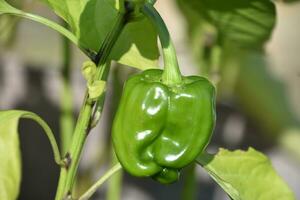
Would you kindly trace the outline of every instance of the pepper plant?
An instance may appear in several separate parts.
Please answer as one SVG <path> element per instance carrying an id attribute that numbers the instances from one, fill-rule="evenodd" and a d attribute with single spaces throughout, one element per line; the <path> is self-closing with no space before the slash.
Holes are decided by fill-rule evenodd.
<path id="1" fill-rule="evenodd" d="M 21 180 L 21 165 L 18 134 L 19 119 L 30 119 L 36 121 L 44 130 L 53 150 L 54 160 L 61 169 L 55 200 L 70 199 L 85 200 L 91 198 L 100 186 L 117 172 L 123 169 L 135 176 L 141 177 L 152 178 L 163 184 L 171 184 L 179 179 L 180 170 L 191 164 L 195 163 L 204 168 L 207 172 L 225 191 L 233 200 L 250 200 L 259 199 L 263 200 L 278 199 L 291 200 L 295 198 L 292 192 L 286 184 L 277 174 L 266 156 L 252 148 L 247 151 L 238 150 L 232 151 L 220 149 L 218 153 L 213 155 L 206 152 L 206 148 L 212 135 L 216 120 L 215 103 L 216 88 L 208 79 L 198 76 L 183 76 L 180 71 L 174 46 L 166 25 L 154 6 L 155 0 L 79 0 L 75 3 L 71 0 L 43 0 L 54 12 L 64 20 L 67 26 L 62 26 L 46 18 L 17 9 L 8 4 L 5 0 L 0 0 L 0 14 L 13 15 L 26 18 L 43 24 L 60 33 L 79 48 L 89 59 L 82 64 L 82 73 L 87 82 L 84 100 L 73 132 L 70 137 L 62 134 L 62 151 L 61 153 L 51 129 L 44 120 L 30 111 L 10 110 L 0 112 L 0 199 L 7 200 L 17 199 Z M 143 71 L 127 79 L 123 93 L 113 124 L 112 133 L 112 139 L 118 162 L 84 193 L 78 196 L 74 196 L 74 186 L 80 161 L 85 142 L 90 132 L 98 123 L 101 117 L 104 104 L 108 77 L 112 61 L 136 68 Z M 157 34 L 161 45 L 164 64 L 163 69 L 158 69 L 157 61 L 159 54 L 157 43 Z M 215 9 L 212 18 L 225 11 Z M 215 0 L 209 4 L 219 4 Z"/>

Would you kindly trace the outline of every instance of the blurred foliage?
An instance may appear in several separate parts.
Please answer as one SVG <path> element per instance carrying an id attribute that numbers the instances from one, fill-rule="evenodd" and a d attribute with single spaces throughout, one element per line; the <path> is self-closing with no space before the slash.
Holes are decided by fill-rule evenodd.
<path id="1" fill-rule="evenodd" d="M 20 19 L 20 18 L 13 16 L 0 16 L 0 46 L 5 47 L 11 46 L 12 45 L 15 38 L 16 34 L 17 25 Z M 25 4 L 24 0 L 23 1 L 19 0 L 8 0 L 8 2 L 18 8 L 23 8 L 21 7 Z"/>
<path id="2" fill-rule="evenodd" d="M 189 23 L 189 28 L 190 32 L 194 32 L 194 30 L 201 28 L 202 24 L 206 22 L 210 23 L 216 30 L 217 38 L 217 42 L 220 46 L 226 43 L 233 43 L 237 46 L 249 48 L 261 48 L 264 43 L 269 39 L 276 21 L 275 5 L 270 0 L 252 0 L 248 1 L 230 0 L 225 2 L 217 0 L 178 0 L 178 4 L 185 15 Z"/>
<path id="3" fill-rule="evenodd" d="M 298 0 L 278 0 L 278 2 L 289 3 L 294 3 L 300 1 Z"/>
<path id="4" fill-rule="evenodd" d="M 267 68 L 267 62 L 265 56 L 262 52 L 247 50 L 235 49 L 232 47 L 225 47 L 232 50 L 224 50 L 222 61 L 223 66 L 220 71 L 222 78 L 218 86 L 220 92 L 224 97 L 230 95 L 234 96 L 238 100 L 238 104 L 243 108 L 246 113 L 258 122 L 260 127 L 264 128 L 266 133 L 279 134 L 291 127 L 296 127 L 299 123 L 296 117 L 292 111 L 283 84 L 274 78 L 271 75 Z M 232 94 L 224 94 L 232 86 Z"/>
<path id="5" fill-rule="evenodd" d="M 178 6 L 184 15 L 188 25 L 188 36 L 194 56 L 199 64 L 199 71 L 205 76 L 209 77 L 218 87 L 218 98 L 220 102 L 230 102 L 235 104 L 241 108 L 263 131 L 269 138 L 276 139 L 284 148 L 289 150 L 300 159 L 300 149 L 295 147 L 295 143 L 300 143 L 300 125 L 299 120 L 291 108 L 285 88 L 283 83 L 273 77 L 268 68 L 270 67 L 264 52 L 264 46 L 272 34 L 276 20 L 275 9 L 274 3 L 268 0 L 252 0 L 244 2 L 236 0 L 230 0 L 231 3 L 223 3 L 216 0 L 211 1 L 207 0 L 177 0 Z"/>
<path id="6" fill-rule="evenodd" d="M 16 31 L 15 30 L 17 26 L 18 21 L 19 21 L 17 17 L 9 16 L 1 16 L 0 19 L 0 45 L 1 47 L 5 46 L 6 47 L 11 46 L 13 42 L 16 35 Z"/>

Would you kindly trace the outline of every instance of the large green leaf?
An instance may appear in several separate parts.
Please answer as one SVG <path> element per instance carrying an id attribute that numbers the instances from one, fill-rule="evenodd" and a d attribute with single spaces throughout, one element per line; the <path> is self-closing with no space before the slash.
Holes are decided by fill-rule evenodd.
<path id="1" fill-rule="evenodd" d="M 61 165 L 62 163 L 59 150 L 53 134 L 51 130 L 47 124 L 39 117 L 33 113 L 24 111 L 10 110 L 12 111 L 0 111 L 0 200 L 13 200 L 17 198 L 19 192 L 19 188 L 21 179 L 21 163 L 19 143 L 18 130 L 18 126 L 20 118 L 25 118 L 33 120 L 37 122 L 44 130 L 49 140 L 53 150 L 55 160 L 57 164 Z"/>
<path id="2" fill-rule="evenodd" d="M 180 7 L 184 7 L 184 11 L 185 15 L 189 15 L 187 8 L 198 13 L 199 20 L 205 19 L 215 26 L 218 31 L 219 41 L 222 43 L 227 42 L 234 43 L 241 46 L 252 47 L 261 47 L 270 37 L 276 21 L 275 5 L 269 0 L 229 0 L 225 1 L 219 0 L 178 0 Z M 189 21 L 194 24 L 189 24 L 189 26 L 197 26 L 196 21 Z"/>
<path id="3" fill-rule="evenodd" d="M 68 0 L 61 2 L 61 0 L 41 0 L 48 3 L 56 13 L 68 22 L 77 36 L 80 44 L 84 48 L 97 52 L 107 35 L 112 29 L 117 18 L 120 6 L 118 0 L 81 0 L 75 3 L 74 0 Z M 118 61 L 120 63 L 144 70 L 145 69 L 157 67 L 157 61 L 159 55 L 157 45 L 157 35 L 152 24 L 146 19 L 130 23 L 126 26 L 114 48 L 111 55 L 111 59 Z"/>
<path id="4" fill-rule="evenodd" d="M 141 20 L 127 24 L 116 44 L 111 54 L 111 58 L 123 64 L 135 67 L 139 69 L 156 68 L 157 66 L 157 60 L 159 55 L 157 45 L 157 35 L 150 21 L 149 22 L 146 18 Z M 116 21 L 119 12 L 112 0 L 90 0 L 86 5 L 80 17 L 80 25 L 79 23 L 80 34 L 78 35 L 80 43 L 85 47 L 97 52 L 107 35 L 112 29 Z"/>
<path id="5" fill-rule="evenodd" d="M 77 1 L 71 0 L 63 0 L 65 1 L 57 0 L 39 0 L 46 3 L 53 9 L 55 13 L 69 23 L 69 24 L 73 29 L 75 32 L 79 30 L 79 25 L 80 17 L 85 7 L 89 0 L 75 0 Z M 108 2 L 109 2 L 112 6 L 118 9 L 119 9 L 119 0 L 104 0 Z"/>
<path id="6" fill-rule="evenodd" d="M 268 158 L 263 154 L 251 148 L 247 152 L 239 150 L 233 151 L 222 149 L 215 155 L 204 154 L 197 157 L 197 162 L 202 165 L 209 174 L 226 192 L 233 200 L 295 200 L 294 195 L 287 185 L 277 174 Z"/>
<path id="7" fill-rule="evenodd" d="M 17 130 L 18 125 L 18 121 L 22 114 L 18 112 L 0 112 L 0 199 L 7 200 L 13 200 L 17 198 L 19 192 L 19 188 L 21 179 L 21 162 L 19 146 L 19 140 Z"/>

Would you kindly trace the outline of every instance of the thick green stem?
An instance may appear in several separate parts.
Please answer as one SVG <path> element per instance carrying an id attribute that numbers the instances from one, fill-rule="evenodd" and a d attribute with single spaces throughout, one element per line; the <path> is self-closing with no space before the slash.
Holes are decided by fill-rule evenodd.
<path id="1" fill-rule="evenodd" d="M 85 141 L 88 134 L 91 128 L 91 124 L 93 115 L 93 110 L 98 109 L 93 106 L 103 106 L 105 95 L 105 90 L 103 89 L 102 93 L 97 102 L 101 102 L 102 105 L 99 105 L 91 101 L 88 96 L 88 92 L 86 92 L 86 96 L 78 119 L 70 148 L 69 152 L 67 154 L 66 158 L 69 162 L 69 166 L 66 168 L 62 168 L 56 200 L 60 200 L 67 196 L 71 196 L 75 178 L 79 163 Z M 126 17 L 124 13 L 120 13 L 118 17 L 115 25 L 103 43 L 98 53 L 94 62 L 97 64 L 97 74 L 95 80 L 102 80 L 106 81 L 108 76 L 109 68 L 109 56 L 112 49 L 117 40 L 121 33 L 126 23 Z"/>
<path id="2" fill-rule="evenodd" d="M 71 195 L 71 191 L 73 184 L 73 177 L 75 176 L 78 166 L 80 158 L 82 148 L 84 144 L 86 138 L 92 110 L 92 103 L 88 101 L 88 96 L 86 95 L 84 102 L 84 104 L 79 115 L 79 116 L 72 141 L 71 146 L 70 152 L 65 156 L 65 160 L 67 161 L 68 165 L 67 167 L 61 169 L 61 173 L 60 177 L 58 190 L 57 193 L 56 200 L 61 200 L 65 197 L 69 195 Z"/>
<path id="3" fill-rule="evenodd" d="M 64 195 L 64 188 L 66 180 L 67 170 L 65 167 L 63 168 L 61 168 L 59 179 L 58 187 L 57 188 L 55 200 L 62 200 Z"/>
<path id="4" fill-rule="evenodd" d="M 146 3 L 143 7 L 142 11 L 154 25 L 158 33 L 162 48 L 164 60 L 164 71 L 163 76 L 162 78 L 164 83 L 169 85 L 173 85 L 181 83 L 182 79 L 182 78 L 176 54 L 176 51 L 171 39 L 170 35 L 165 23 L 160 15 L 156 10 L 150 3 Z"/>
<path id="5" fill-rule="evenodd" d="M 70 144 L 72 139 L 72 135 L 74 126 L 73 111 L 73 102 L 72 97 L 71 80 L 71 46 L 69 41 L 66 37 L 62 37 L 63 51 L 63 64 L 61 72 L 62 81 L 61 102 L 60 126 L 61 142 L 61 146 L 62 154 L 65 155 Z M 64 24 L 65 28 L 68 25 Z"/>
<path id="6" fill-rule="evenodd" d="M 79 162 L 81 154 L 82 149 L 88 133 L 89 129 L 90 118 L 92 111 L 93 106 L 91 102 L 88 101 L 88 97 L 86 95 L 85 105 L 84 103 L 83 108 L 78 120 L 77 124 L 75 128 L 74 137 L 71 144 L 70 151 L 68 155 L 70 159 L 70 165 L 68 169 L 68 174 L 66 183 L 66 187 L 70 189 L 70 191 L 71 191 L 74 181 L 74 177 L 75 177 Z"/>

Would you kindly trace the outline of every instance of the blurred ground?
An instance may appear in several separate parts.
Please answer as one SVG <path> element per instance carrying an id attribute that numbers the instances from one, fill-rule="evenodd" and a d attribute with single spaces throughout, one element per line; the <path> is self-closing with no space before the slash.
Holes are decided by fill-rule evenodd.
<path id="1" fill-rule="evenodd" d="M 0 109 L 26 109 L 40 114 L 50 125 L 57 134 L 58 131 L 59 101 L 59 92 L 60 82 L 59 73 L 61 48 L 60 43 L 61 39 L 56 33 L 41 25 L 24 20 L 20 25 L 15 48 L 6 51 L 0 50 Z M 267 46 L 267 51 L 270 63 L 270 71 L 285 83 L 293 108 L 300 118 L 300 87 L 300 28 L 299 24 L 300 18 L 300 3 L 286 5 L 277 3 L 278 17 L 278 23 L 271 40 Z M 219 107 L 218 125 L 215 136 L 209 150 L 214 152 L 218 147 L 225 146 L 236 148 L 245 148 L 250 145 L 262 150 L 269 155 L 275 167 L 293 189 L 300 200 L 300 164 L 295 161 L 286 153 L 267 141 L 260 138 L 259 129 L 249 122 L 243 114 L 231 108 Z M 58 170 L 52 160 L 50 148 L 40 129 L 34 124 L 26 121 L 22 126 L 21 136 L 23 153 L 23 176 L 21 200 L 42 200 L 52 199 L 55 191 Z M 169 27 L 177 49 L 180 63 L 184 74 L 192 74 L 197 71 L 186 42 L 185 29 L 185 23 L 172 0 L 158 1 L 158 8 Z M 169 186 L 162 186 L 150 180 L 141 180 L 126 175 L 122 199 L 151 200 L 180 199 L 180 190 L 182 182 Z M 90 135 L 83 158 L 81 169 L 86 170 L 98 156 L 98 152 L 104 150 L 103 145 L 105 141 L 108 128 L 105 124 L 109 121 L 109 116 L 101 120 L 101 125 Z M 73 71 L 72 78 L 74 99 L 77 113 L 82 101 L 85 85 L 80 73 L 81 62 L 86 59 L 78 51 L 74 51 Z M 198 172 L 199 191 L 198 199 L 213 200 L 227 199 L 224 194 L 200 168 Z M 37 12 L 55 19 L 44 6 L 38 6 L 33 10 Z M 110 115 L 110 101 L 107 101 L 104 117 Z M 105 171 L 101 169 L 91 174 L 95 179 Z M 104 196 L 104 189 L 99 194 L 99 200 Z M 32 163 L 37 160 L 36 164 Z"/>

